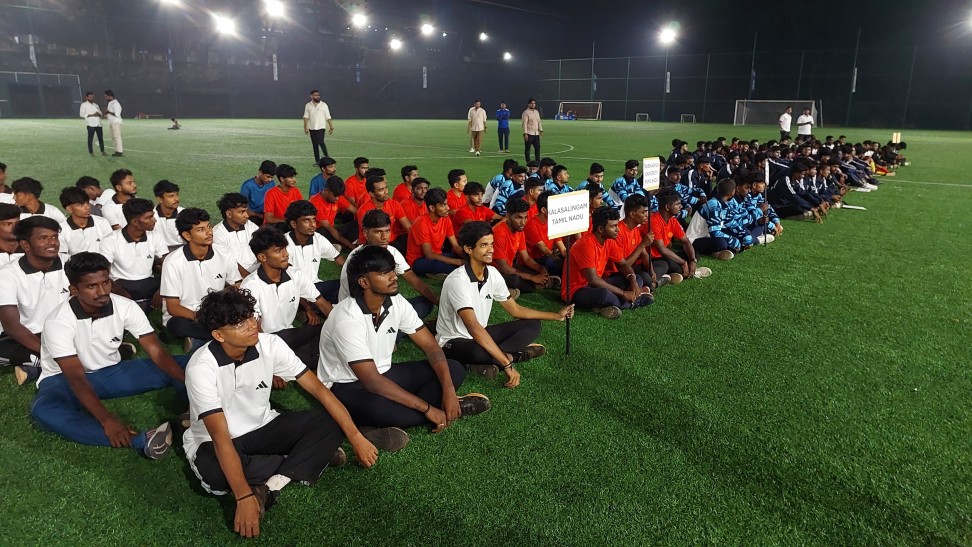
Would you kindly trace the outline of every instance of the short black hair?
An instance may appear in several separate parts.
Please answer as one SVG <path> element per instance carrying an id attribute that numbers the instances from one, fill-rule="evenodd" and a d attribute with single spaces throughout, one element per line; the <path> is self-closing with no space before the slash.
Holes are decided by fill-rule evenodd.
<path id="1" fill-rule="evenodd" d="M 484 221 L 472 221 L 462 225 L 457 236 L 457 241 L 462 248 L 468 247 L 473 248 L 479 240 L 488 235 L 492 235 L 492 230 L 490 224 Z"/>
<path id="2" fill-rule="evenodd" d="M 485 189 L 481 183 L 473 181 L 467 183 L 462 193 L 467 196 L 478 194 L 485 193 Z"/>
<path id="3" fill-rule="evenodd" d="M 447 196 L 445 190 L 438 188 L 430 188 L 425 195 L 423 200 L 426 206 L 432 206 L 447 202 Z"/>
<path id="4" fill-rule="evenodd" d="M 225 218 L 228 210 L 240 207 L 248 206 L 248 198 L 237 192 L 231 192 L 223 195 L 216 203 L 218 209 L 222 217 Z"/>
<path id="5" fill-rule="evenodd" d="M 720 181 L 719 182 L 716 189 L 716 195 L 719 196 L 728 195 L 734 193 L 736 184 L 733 180 L 728 178 Z"/>
<path id="6" fill-rule="evenodd" d="M 336 160 L 327 156 L 323 156 L 318 162 L 318 167 L 321 169 L 330 165 L 336 165 Z"/>
<path id="7" fill-rule="evenodd" d="M 319 90 L 315 89 L 312 89 L 309 93 L 309 95 L 311 95 L 315 93 L 319 93 Z"/>
<path id="8" fill-rule="evenodd" d="M 279 164 L 276 169 L 276 175 L 279 179 L 295 177 L 297 173 L 296 169 L 292 166 L 288 164 Z"/>
<path id="9" fill-rule="evenodd" d="M 525 213 L 530 210 L 530 205 L 524 199 L 520 198 L 512 198 L 507 202 L 506 207 L 507 215 L 510 216 L 514 214 Z"/>
<path id="10" fill-rule="evenodd" d="M 453 169 L 448 172 L 447 177 L 448 185 L 452 186 L 460 181 L 461 177 L 467 173 L 462 169 Z"/>
<path id="11" fill-rule="evenodd" d="M 110 89 L 106 89 L 104 92 L 104 95 L 113 97 L 115 96 L 114 92 Z"/>
<path id="12" fill-rule="evenodd" d="M 24 177 L 14 181 L 11 185 L 11 191 L 14 193 L 29 193 L 39 198 L 43 190 L 43 186 L 38 180 L 28 177 Z"/>
<path id="13" fill-rule="evenodd" d="M 123 215 L 127 222 L 129 222 L 133 219 L 150 212 L 154 209 L 153 203 L 147 199 L 141 198 L 132 198 L 125 202 L 122 206 Z"/>
<path id="14" fill-rule="evenodd" d="M 418 177 L 412 181 L 412 185 L 413 189 L 416 185 L 424 184 L 428 186 L 431 186 L 431 184 L 426 178 L 422 177 Z"/>
<path id="15" fill-rule="evenodd" d="M 529 170 L 524 166 L 517 165 L 512 168 L 512 174 L 516 175 L 521 174 L 526 174 Z"/>
<path id="16" fill-rule="evenodd" d="M 610 220 L 620 220 L 620 212 L 617 210 L 607 206 L 602 206 L 592 212 L 592 231 L 597 229 L 599 227 L 605 227 Z"/>
<path id="17" fill-rule="evenodd" d="M 635 192 L 628 196 L 624 201 L 624 208 L 626 212 L 649 207 L 648 199 L 642 194 Z"/>
<path id="18" fill-rule="evenodd" d="M 356 169 L 361 166 L 361 165 L 366 163 L 370 163 L 367 157 L 357 157 L 353 160 L 353 164 Z"/>
<path id="19" fill-rule="evenodd" d="M 204 296 L 196 313 L 196 321 L 209 332 L 226 326 L 235 325 L 253 317 L 255 312 L 256 300 L 248 290 L 231 286 L 219 291 L 213 291 Z"/>
<path id="20" fill-rule="evenodd" d="M 585 189 L 588 191 L 590 200 L 603 195 L 604 191 L 603 187 L 599 184 L 592 183 L 587 185 Z"/>
<path id="21" fill-rule="evenodd" d="M 344 195 L 346 191 L 346 186 L 344 181 L 341 177 L 334 175 L 336 176 L 329 177 L 325 183 L 324 188 L 329 191 L 335 196 L 339 197 Z"/>
<path id="22" fill-rule="evenodd" d="M 261 173 L 265 174 L 274 175 L 276 172 L 277 166 L 275 162 L 271 160 L 263 160 L 258 169 Z"/>
<path id="23" fill-rule="evenodd" d="M 79 285 L 83 276 L 103 271 L 110 271 L 111 265 L 107 258 L 99 253 L 83 251 L 72 255 L 63 266 L 64 273 L 71 285 Z"/>
<path id="24" fill-rule="evenodd" d="M 531 190 L 536 187 L 545 187 L 545 181 L 542 180 L 536 177 L 530 177 L 525 181 L 524 186 L 524 192 L 527 193 Z"/>
<path id="25" fill-rule="evenodd" d="M 514 159 L 508 158 L 503 162 L 502 171 L 506 172 L 508 170 L 518 166 L 518 162 Z"/>
<path id="26" fill-rule="evenodd" d="M 656 196 L 658 204 L 659 210 L 660 210 L 676 202 L 681 202 L 681 197 L 676 191 L 672 190 L 664 190 L 666 191 L 659 192 Z"/>
<path id="27" fill-rule="evenodd" d="M 0 221 L 4 221 L 14 219 L 20 219 L 21 211 L 19 207 L 11 203 L 0 203 Z"/>
<path id="28" fill-rule="evenodd" d="M 202 222 L 207 222 L 211 219 L 209 213 L 203 209 L 195 207 L 191 207 L 185 209 L 178 214 L 176 218 L 175 225 L 180 238 L 183 233 L 191 231 L 194 226 Z"/>
<path id="29" fill-rule="evenodd" d="M 567 170 L 566 166 L 558 164 L 558 165 L 554 166 L 552 171 L 551 173 L 551 177 L 552 179 L 556 179 L 558 175 L 562 172 Z"/>
<path id="30" fill-rule="evenodd" d="M 7 166 L 5 163 L 1 162 L 0 163 L 0 172 L 6 172 Z"/>
<path id="31" fill-rule="evenodd" d="M 374 229 L 380 229 L 391 225 L 391 219 L 389 215 L 383 211 L 378 209 L 371 209 L 363 215 L 361 225 L 363 230 Z"/>
<path id="32" fill-rule="evenodd" d="M 375 185 L 382 182 L 387 182 L 385 178 L 385 174 L 383 169 L 369 169 L 366 176 L 365 188 L 368 193 L 372 193 L 375 192 Z M 379 173 L 375 171 L 381 171 Z"/>
<path id="33" fill-rule="evenodd" d="M 557 165 L 556 161 L 552 158 L 549 157 L 545 157 L 540 160 L 539 166 L 541 167 L 550 166 L 548 167 L 553 167 Z"/>
<path id="34" fill-rule="evenodd" d="M 638 167 L 639 166 L 639 162 L 635 160 L 631 159 L 632 160 L 627 160 L 625 163 L 625 169 L 633 169 Z"/>
<path id="35" fill-rule="evenodd" d="M 88 203 L 89 200 L 83 190 L 77 187 L 66 187 L 60 192 L 59 201 L 63 208 L 67 208 L 68 206 Z"/>
<path id="36" fill-rule="evenodd" d="M 122 168 L 115 171 L 110 175 L 110 181 L 113 187 L 118 187 L 125 178 L 129 176 L 133 175 L 132 171 L 126 168 Z"/>
<path id="37" fill-rule="evenodd" d="M 538 210 L 547 208 L 549 196 L 555 195 L 549 191 L 544 191 L 538 196 L 536 204 Z"/>
<path id="38" fill-rule="evenodd" d="M 306 200 L 298 200 L 289 204 L 285 212 L 285 218 L 288 223 L 296 221 L 301 217 L 310 216 L 316 217 L 317 213 L 317 209 L 313 204 Z"/>
<path id="39" fill-rule="evenodd" d="M 35 229 L 48 229 L 60 233 L 61 228 L 58 222 L 48 217 L 39 215 L 34 215 L 21 220 L 14 227 L 13 233 L 17 241 L 28 241 Z"/>
<path id="40" fill-rule="evenodd" d="M 589 171 L 589 175 L 592 175 L 605 172 L 605 169 L 602 164 L 595 162 L 590 165 Z"/>
<path id="41" fill-rule="evenodd" d="M 347 263 L 347 277 L 349 290 L 352 296 L 359 297 L 365 292 L 358 282 L 360 278 L 370 273 L 386 273 L 394 270 L 396 266 L 394 256 L 386 248 L 379 246 L 366 246 L 360 250 L 356 252 Z"/>
<path id="42" fill-rule="evenodd" d="M 253 233 L 249 242 L 249 247 L 254 256 L 272 247 L 278 247 L 285 248 L 288 246 L 288 242 L 284 234 L 275 227 L 267 225 L 260 228 Z"/>
<path id="43" fill-rule="evenodd" d="M 161 197 L 166 193 L 171 193 L 173 192 L 177 193 L 180 191 L 179 186 L 172 182 L 168 180 L 163 179 L 156 183 L 153 188 L 153 192 L 156 197 Z"/>
<path id="44" fill-rule="evenodd" d="M 93 177 L 85 175 L 80 177 L 76 182 L 75 185 L 77 188 L 82 189 L 89 187 L 96 187 L 100 188 L 100 182 Z"/>
<path id="45" fill-rule="evenodd" d="M 401 168 L 401 176 L 403 180 L 413 171 L 417 171 L 418 167 L 415 165 L 406 165 Z"/>

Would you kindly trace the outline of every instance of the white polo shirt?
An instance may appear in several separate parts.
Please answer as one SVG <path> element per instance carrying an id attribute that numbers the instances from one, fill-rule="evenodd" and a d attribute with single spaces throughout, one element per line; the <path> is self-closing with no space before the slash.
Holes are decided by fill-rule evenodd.
<path id="1" fill-rule="evenodd" d="M 412 334 L 426 327 L 409 302 L 401 294 L 385 298 L 380 315 L 374 315 L 366 306 L 362 298 L 348 298 L 338 303 L 333 309 L 322 329 L 320 341 L 320 354 L 317 373 L 322 382 L 329 387 L 335 383 L 346 383 L 359 381 L 350 366 L 367 361 L 373 361 L 381 375 L 390 369 L 398 332 Z"/>
<path id="2" fill-rule="evenodd" d="M 83 228 L 76 225 L 71 218 L 67 218 L 61 225 L 60 244 L 60 254 L 64 257 L 72 256 L 81 252 L 100 252 L 101 241 L 114 233 L 109 223 L 103 218 L 92 214 L 88 220 L 87 225 Z"/>
<path id="3" fill-rule="evenodd" d="M 25 255 L 23 252 L 18 251 L 11 253 L 0 251 L 0 268 L 3 268 L 11 263 L 15 262 Z"/>
<path id="4" fill-rule="evenodd" d="M 36 213 L 31 213 L 22 207 L 21 210 L 21 220 L 34 216 L 43 216 L 54 220 L 59 223 L 63 223 L 66 219 L 65 215 L 55 207 L 49 204 L 41 203 Z"/>
<path id="5" fill-rule="evenodd" d="M 192 355 L 185 369 L 186 379 L 185 383 L 190 405 L 190 426 L 183 435 L 184 450 L 194 472 L 200 477 L 193 464 L 199 445 L 212 440 L 202 418 L 221 411 L 224 415 L 231 438 L 236 438 L 251 432 L 266 425 L 280 414 L 269 405 L 273 375 L 285 378 L 299 378 L 309 371 L 290 348 L 276 335 L 260 333 L 257 344 L 247 349 L 241 361 L 236 363 L 225 352 L 219 343 L 212 341 L 203 346 Z M 225 492 L 214 492 L 204 483 L 206 490 L 218 494 Z"/>
<path id="6" fill-rule="evenodd" d="M 103 209 L 106 204 L 111 201 L 116 192 L 111 188 L 102 190 L 102 194 L 97 198 L 89 201 L 92 207 L 92 213 L 103 217 Z"/>
<path id="7" fill-rule="evenodd" d="M 458 313 L 462 309 L 472 309 L 478 321 L 483 327 L 487 327 L 493 301 L 506 301 L 509 297 L 509 291 L 502 276 L 493 266 L 487 265 L 484 274 L 484 279 L 480 282 L 472 271 L 470 264 L 466 263 L 463 267 L 455 269 L 443 282 L 436 327 L 438 343 L 443 346 L 449 341 L 456 338 L 472 339 Z"/>
<path id="8" fill-rule="evenodd" d="M 487 117 L 485 109 L 472 107 L 467 111 L 467 119 L 470 123 L 468 128 L 472 131 L 484 131 Z"/>
<path id="9" fill-rule="evenodd" d="M 366 247 L 366 245 L 361 245 L 352 250 L 349 254 L 340 274 L 338 302 L 350 297 L 350 292 L 348 283 L 347 270 L 351 258 L 360 250 Z M 406 260 L 396 248 L 389 245 L 385 248 L 393 255 L 395 262 L 395 273 L 400 276 L 410 269 Z"/>
<path id="10" fill-rule="evenodd" d="M 288 243 L 289 260 L 291 265 L 298 268 L 305 273 L 307 277 L 316 283 L 322 281 L 319 277 L 320 259 L 334 261 L 340 253 L 325 237 L 315 232 L 305 245 L 299 245 L 294 241 L 292 232 L 288 232 L 286 236 Z"/>
<path id="11" fill-rule="evenodd" d="M 161 212 L 161 206 L 157 205 L 153 211 L 153 215 L 157 222 L 156 228 L 153 230 L 160 234 L 163 240 L 168 247 L 173 247 L 182 245 L 186 242 L 180 235 L 176 227 L 176 218 L 179 213 L 184 210 L 184 207 L 178 207 L 173 215 L 168 218 L 164 217 Z"/>
<path id="12" fill-rule="evenodd" d="M 319 130 L 327 128 L 326 121 L 332 119 L 327 103 L 321 101 L 317 104 L 310 100 L 305 106 L 303 118 L 308 120 L 308 130 Z"/>
<path id="13" fill-rule="evenodd" d="M 124 229 L 115 231 L 110 235 L 102 239 L 99 252 L 111 262 L 110 279 L 117 280 L 137 281 L 152 277 L 155 258 L 164 258 L 168 253 L 168 248 L 159 236 L 154 230 L 145 232 L 141 238 L 134 241 Z"/>
<path id="14" fill-rule="evenodd" d="M 122 107 L 117 99 L 114 99 L 108 103 L 107 108 L 106 116 L 110 124 L 115 125 L 122 125 Z"/>
<path id="15" fill-rule="evenodd" d="M 235 261 L 222 254 L 218 254 L 210 247 L 204 259 L 199 261 L 191 252 L 188 244 L 168 254 L 163 263 L 162 268 L 160 294 L 164 298 L 178 298 L 182 306 L 194 311 L 198 309 L 202 299 L 208 292 L 222 290 L 227 285 L 240 281 L 240 275 Z M 163 324 L 167 324 L 171 317 L 166 304 L 163 300 Z"/>
<path id="16" fill-rule="evenodd" d="M 31 332 L 35 334 L 42 332 L 45 319 L 58 305 L 69 298 L 68 281 L 64 273 L 60 258 L 55 259 L 50 270 L 45 272 L 35 269 L 28 261 L 28 257 L 24 256 L 0 270 L 0 306 L 14 306 L 18 308 L 21 324 Z"/>
<path id="17" fill-rule="evenodd" d="M 811 115 L 801 115 L 797 118 L 798 130 L 798 135 L 808 135 L 812 134 L 813 121 L 815 121 Z M 808 124 L 806 125 L 799 125 L 801 124 Z"/>
<path id="18" fill-rule="evenodd" d="M 102 112 L 99 105 L 95 103 L 85 101 L 80 104 L 79 114 L 81 118 L 85 119 L 87 127 L 101 127 L 101 117 L 87 117 L 91 114 L 102 114 Z"/>
<path id="19" fill-rule="evenodd" d="M 113 226 L 117 225 L 119 228 L 123 228 L 127 225 L 127 221 L 124 216 L 122 209 L 123 204 L 118 202 L 117 195 L 113 194 L 104 204 L 102 207 L 102 216 Z"/>
<path id="20" fill-rule="evenodd" d="M 238 230 L 233 230 L 225 220 L 213 227 L 213 247 L 217 252 L 235 259 L 240 266 L 251 272 L 256 269 L 257 262 L 249 248 L 249 243 L 253 233 L 259 228 L 255 223 L 248 221 Z"/>
<path id="21" fill-rule="evenodd" d="M 312 302 L 321 296 L 312 282 L 298 269 L 291 267 L 281 273 L 280 283 L 275 283 L 268 278 L 263 268 L 259 268 L 253 273 L 247 276 L 241 283 L 241 289 L 247 289 L 256 300 L 255 312 L 260 318 L 262 331 L 268 333 L 274 333 L 291 328 L 297 312 L 301 297 Z"/>
<path id="22" fill-rule="evenodd" d="M 0 203 L 16 204 L 14 199 L 13 194 L 7 186 L 7 190 L 3 192 L 0 192 Z"/>
<path id="23" fill-rule="evenodd" d="M 85 312 L 77 298 L 72 298 L 56 307 L 44 323 L 40 357 L 41 369 L 38 385 L 48 377 L 61 374 L 62 370 L 56 360 L 65 357 L 78 356 L 87 374 L 119 363 L 122 359 L 118 350 L 126 330 L 136 338 L 155 332 L 145 314 L 133 300 L 111 293 L 109 303 L 102 307 L 99 318 L 93 318 Z"/>

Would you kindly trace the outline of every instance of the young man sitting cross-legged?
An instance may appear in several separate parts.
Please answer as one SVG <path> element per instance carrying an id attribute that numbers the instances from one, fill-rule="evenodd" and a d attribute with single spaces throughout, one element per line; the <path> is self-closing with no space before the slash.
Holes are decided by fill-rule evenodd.
<path id="1" fill-rule="evenodd" d="M 698 267 L 696 254 L 691 242 L 687 237 L 678 219 L 682 207 L 680 194 L 673 190 L 666 190 L 657 194 L 659 212 L 652 213 L 648 225 L 654 236 L 650 251 L 652 263 L 656 274 L 668 274 L 674 284 L 680 283 L 683 279 L 708 277 L 711 273 L 710 268 Z M 682 253 L 677 253 L 670 247 L 673 240 L 680 241 Z"/>
<path id="2" fill-rule="evenodd" d="M 41 352 L 41 373 L 38 383 L 38 391 L 31 404 L 31 416 L 37 426 L 80 444 L 99 446 L 130 447 L 149 459 L 159 459 L 167 455 L 172 442 L 172 433 L 168 421 L 151 430 L 137 432 L 104 406 L 103 400 L 131 396 L 172 386 L 186 404 L 184 369 L 189 356 L 172 357 L 164 348 L 143 311 L 132 300 L 113 293 L 108 260 L 98 253 L 82 252 L 73 256 L 63 267 L 70 286 L 71 298 L 54 309 L 45 321 Z M 123 360 L 119 350 L 127 330 L 150 357 L 146 359 Z"/>
<path id="3" fill-rule="evenodd" d="M 341 272 L 338 300 L 342 301 L 351 296 L 348 280 L 348 262 L 355 253 L 366 246 L 376 246 L 388 249 L 395 259 L 395 268 L 396 274 L 402 277 L 420 294 L 408 301 L 412 305 L 420 319 L 425 319 L 439 302 L 439 298 L 410 268 L 404 257 L 395 248 L 390 246 L 391 220 L 387 214 L 378 210 L 371 210 L 366 213 L 362 221 L 362 226 L 367 244 L 356 248 L 349 254 Z"/>
<path id="4" fill-rule="evenodd" d="M 462 264 L 461 253 L 455 234 L 452 222 L 449 217 L 450 211 L 445 190 L 434 188 L 426 192 L 424 200 L 429 214 L 419 218 L 409 232 L 406 259 L 417 274 L 442 279 Z M 444 252 L 447 241 L 452 252 Z"/>
<path id="5" fill-rule="evenodd" d="M 54 219 L 60 224 L 66 220 L 65 216 L 62 212 L 52 205 L 44 203 L 39 200 L 43 187 L 41 183 L 33 178 L 26 177 L 17 180 L 12 183 L 11 188 L 14 198 L 15 204 L 21 208 L 21 218 L 27 218 L 31 216 L 43 216 Z"/>
<path id="6" fill-rule="evenodd" d="M 240 193 L 231 192 L 223 195 L 216 204 L 223 220 L 213 227 L 213 247 L 215 251 L 236 261 L 243 276 L 256 269 L 257 265 L 253 256 L 248 251 L 248 244 L 250 239 L 259 226 L 250 220 L 250 215 L 248 207 L 248 199 Z"/>
<path id="7" fill-rule="evenodd" d="M 91 214 L 91 205 L 84 191 L 74 186 L 64 188 L 59 197 L 61 205 L 68 213 L 66 221 L 61 224 L 61 255 L 64 260 L 77 253 L 86 251 L 93 252 L 99 252 L 102 240 L 111 235 L 113 231 L 110 224 L 104 218 Z"/>
<path id="8" fill-rule="evenodd" d="M 619 211 L 606 207 L 601 207 L 592 213 L 592 230 L 583 235 L 571 248 L 570 259 L 570 291 L 568 295 L 566 282 L 561 289 L 561 297 L 564 301 L 592 311 L 607 319 L 618 319 L 622 310 L 651 304 L 650 288 L 645 286 L 626 261 L 615 262 L 619 271 L 615 273 L 608 267 L 612 257 L 617 257 L 621 254 L 617 249 L 618 225 L 620 217 Z"/>
<path id="9" fill-rule="evenodd" d="M 367 468 L 373 466 L 378 456 L 377 447 L 358 430 L 344 407 L 278 336 L 259 333 L 254 300 L 248 292 L 231 287 L 207 295 L 199 306 L 197 319 L 213 340 L 194 353 L 186 368 L 186 386 L 190 403 L 190 424 L 183 437 L 184 449 L 191 468 L 207 491 L 217 495 L 232 493 L 236 501 L 234 531 L 245 537 L 259 536 L 259 521 L 278 497 L 282 489 L 292 481 L 313 485 L 331 462 L 337 466 L 347 460 L 340 446 L 347 437 L 360 465 Z M 278 413 L 269 404 L 273 375 L 296 380 L 301 387 L 321 403 L 326 412 L 316 409 Z M 389 444 L 385 448 L 400 448 L 405 443 L 399 438 L 396 446 Z"/>
<path id="10" fill-rule="evenodd" d="M 37 379 L 40 374 L 38 359 L 41 350 L 40 335 L 45 320 L 52 310 L 69 298 L 68 284 L 59 255 L 59 237 L 60 225 L 53 219 L 41 216 L 35 216 L 19 221 L 14 228 L 14 234 L 24 255 L 0 270 L 0 324 L 4 333 L 0 340 L 0 357 L 15 367 L 15 376 L 18 384 Z"/>
<path id="11" fill-rule="evenodd" d="M 486 222 L 471 222 L 464 225 L 459 235 L 459 241 L 469 261 L 447 277 L 443 284 L 436 327 L 438 341 L 449 358 L 461 361 L 472 372 L 492 379 L 502 369 L 508 378 L 504 385 L 511 388 L 520 385 L 520 375 L 513 365 L 544 355 L 546 350 L 542 345 L 533 343 L 541 333 L 540 320 L 561 321 L 573 315 L 573 305 L 564 306 L 559 312 L 545 312 L 521 306 L 510 297 L 510 292 L 498 270 L 493 265 L 493 232 Z M 516 321 L 492 325 L 487 325 L 494 300 Z"/>
<path id="12" fill-rule="evenodd" d="M 537 215 L 528 220 L 524 229 L 525 240 L 528 254 L 539 264 L 546 268 L 548 272 L 559 273 L 563 271 L 563 262 L 566 255 L 566 247 L 561 237 L 551 240 L 547 237 L 548 231 L 547 223 L 548 215 L 548 199 L 552 194 L 544 190 L 539 196 L 535 205 L 538 211 Z"/>
<path id="13" fill-rule="evenodd" d="M 250 248 L 259 263 L 258 269 L 243 280 L 240 287 L 248 290 L 256 301 L 256 313 L 260 321 L 260 332 L 275 334 L 283 339 L 308 367 L 315 368 L 317 364 L 319 337 L 324 318 L 330 314 L 332 305 L 322 297 L 311 279 L 302 270 L 289 265 L 288 241 L 282 232 L 271 226 L 264 226 L 255 232 L 249 243 Z M 305 310 L 306 324 L 301 327 L 292 327 L 299 308 Z M 282 382 L 275 379 L 275 387 L 283 387 Z"/>
<path id="14" fill-rule="evenodd" d="M 320 276 L 321 260 L 332 261 L 339 266 L 343 266 L 345 259 L 333 245 L 322 235 L 317 230 L 317 209 L 308 201 L 302 200 L 293 203 L 287 208 L 286 217 L 290 231 L 286 234 L 291 265 L 303 271 L 315 284 L 322 296 L 331 303 L 337 303 L 339 284 L 337 280 L 321 281 Z"/>
<path id="15" fill-rule="evenodd" d="M 489 400 L 483 395 L 473 393 L 459 398 L 455 391 L 464 381 L 465 371 L 459 362 L 447 359 L 434 338 L 407 300 L 399 294 L 395 258 L 384 247 L 367 245 L 357 252 L 348 262 L 348 281 L 352 296 L 337 305 L 325 325 L 321 337 L 321 355 L 317 373 L 347 408 L 357 424 L 379 427 L 413 427 L 430 424 L 434 432 L 442 431 L 458 418 L 490 410 Z M 404 331 L 426 356 L 426 360 L 391 363 L 399 331 Z"/>
<path id="16" fill-rule="evenodd" d="M 168 254 L 168 249 L 162 237 L 155 229 L 157 222 L 151 202 L 145 199 L 134 198 L 125 202 L 122 208 L 126 225 L 102 240 L 99 251 L 111 264 L 110 276 L 113 282 L 113 292 L 137 302 L 145 310 L 161 307 L 160 280 L 152 274 Z"/>
<path id="17" fill-rule="evenodd" d="M 695 239 L 693 243 L 696 253 L 712 256 L 720 260 L 731 260 L 738 253 L 750 248 L 755 242 L 750 232 L 732 222 L 728 201 L 734 198 L 736 185 L 732 179 L 725 179 L 719 182 L 715 190 L 716 196 L 707 201 L 699 213 L 706 222 L 708 229 L 708 236 Z"/>
<path id="18" fill-rule="evenodd" d="M 527 251 L 525 234 L 529 205 L 522 198 L 514 198 L 507 203 L 507 216 L 492 228 L 494 237 L 493 246 L 493 263 L 504 279 L 509 289 L 522 293 L 531 293 L 544 288 L 559 288 L 561 280 L 558 275 L 551 275 L 545 267 L 533 259 Z"/>

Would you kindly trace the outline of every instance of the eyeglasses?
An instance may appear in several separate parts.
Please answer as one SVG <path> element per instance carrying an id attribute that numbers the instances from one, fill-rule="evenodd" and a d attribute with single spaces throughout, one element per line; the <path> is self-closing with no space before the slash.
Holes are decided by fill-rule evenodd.
<path id="1" fill-rule="evenodd" d="M 239 331 L 244 331 L 250 328 L 255 328 L 259 322 L 255 316 L 251 316 L 238 323 L 229 326 L 234 330 Z"/>

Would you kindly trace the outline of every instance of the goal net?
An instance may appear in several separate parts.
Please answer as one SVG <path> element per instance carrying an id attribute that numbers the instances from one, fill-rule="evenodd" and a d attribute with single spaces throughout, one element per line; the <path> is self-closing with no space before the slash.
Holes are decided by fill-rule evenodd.
<path id="1" fill-rule="evenodd" d="M 737 100 L 735 106 L 734 125 L 738 126 L 745 125 L 777 125 L 781 115 L 788 105 L 793 108 L 792 116 L 795 124 L 796 118 L 801 115 L 804 108 L 810 108 L 816 127 L 822 126 L 822 116 L 817 107 L 817 101 L 813 100 Z"/>
<path id="2" fill-rule="evenodd" d="M 696 123 L 696 119 L 694 114 L 681 114 L 680 117 L 680 123 Z"/>
<path id="3" fill-rule="evenodd" d="M 559 104 L 558 115 L 562 119 L 593 120 L 600 120 L 602 111 L 602 102 L 580 101 L 564 101 Z"/>
<path id="4" fill-rule="evenodd" d="M 651 121 L 649 113 L 636 113 L 635 117 L 635 121 L 642 121 L 649 122 Z"/>

